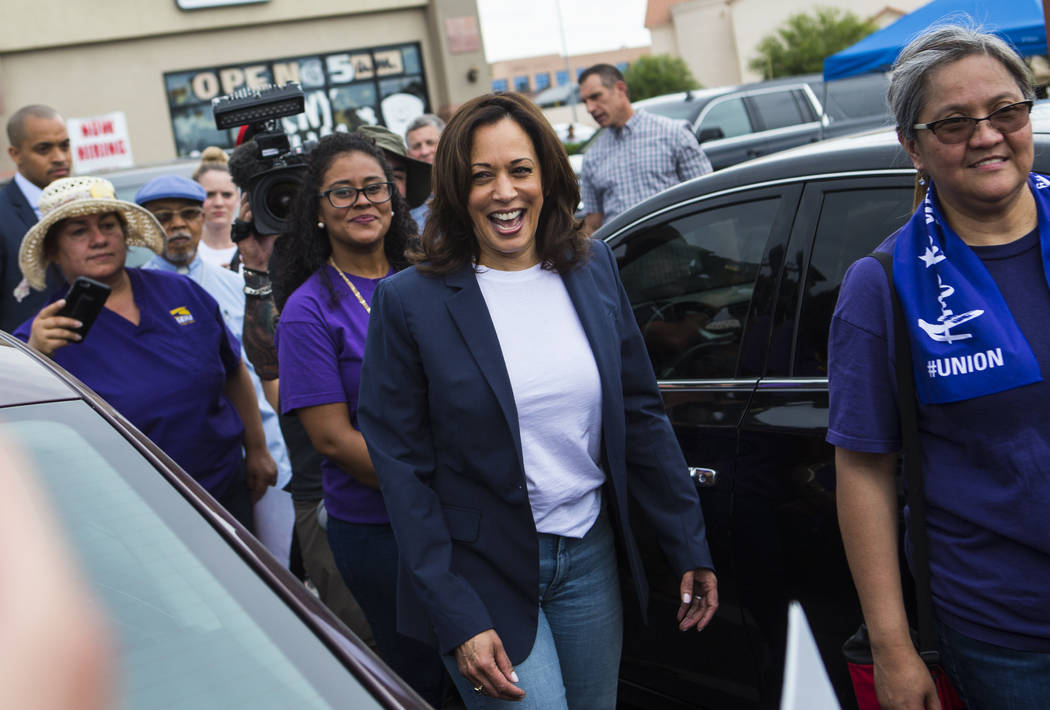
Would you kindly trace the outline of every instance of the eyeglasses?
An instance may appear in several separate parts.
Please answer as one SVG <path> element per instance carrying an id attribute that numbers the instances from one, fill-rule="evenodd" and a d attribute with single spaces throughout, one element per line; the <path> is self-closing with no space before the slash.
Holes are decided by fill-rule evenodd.
<path id="1" fill-rule="evenodd" d="M 1004 106 L 982 118 L 963 116 L 956 116 L 922 124 L 915 124 L 912 128 L 930 130 L 943 144 L 955 144 L 968 141 L 975 131 L 979 122 L 988 121 L 993 128 L 1004 134 L 1015 132 L 1025 126 L 1028 122 L 1033 103 L 1030 99 Z"/>
<path id="2" fill-rule="evenodd" d="M 361 188 L 357 188 L 350 186 L 342 186 L 322 192 L 320 196 L 327 199 L 333 208 L 343 208 L 348 207 L 356 203 L 359 195 L 363 194 L 368 201 L 373 204 L 381 204 L 390 200 L 392 196 L 393 182 L 378 182 L 369 184 Z"/>
<path id="3" fill-rule="evenodd" d="M 185 222 L 190 222 L 200 218 L 203 214 L 203 209 L 199 207 L 187 207 L 176 211 L 165 210 L 152 212 L 153 216 L 163 225 L 171 223 L 176 214 Z"/>

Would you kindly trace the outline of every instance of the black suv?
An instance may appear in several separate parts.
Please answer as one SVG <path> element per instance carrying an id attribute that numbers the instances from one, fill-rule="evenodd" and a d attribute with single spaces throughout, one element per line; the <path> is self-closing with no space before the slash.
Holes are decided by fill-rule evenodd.
<path id="1" fill-rule="evenodd" d="M 855 707 L 840 646 L 862 620 L 842 547 L 836 515 L 834 449 L 824 441 L 828 415 L 827 346 L 830 321 L 844 273 L 852 262 L 868 253 L 905 222 L 911 213 L 915 172 L 892 132 L 883 131 L 806 146 L 726 169 L 672 188 L 619 215 L 595 234 L 613 247 L 624 285 L 646 339 L 670 418 L 689 465 L 713 470 L 697 478 L 720 583 L 720 611 L 702 634 L 679 634 L 672 623 L 678 603 L 678 584 L 652 539 L 642 543 L 653 588 L 649 627 L 628 616 L 620 695 L 626 704 L 650 707 L 756 708 L 776 706 L 781 685 L 788 601 L 796 598 L 802 602 L 843 708 Z M 1050 171 L 1050 106 L 1038 104 L 1032 114 L 1038 172 Z"/>

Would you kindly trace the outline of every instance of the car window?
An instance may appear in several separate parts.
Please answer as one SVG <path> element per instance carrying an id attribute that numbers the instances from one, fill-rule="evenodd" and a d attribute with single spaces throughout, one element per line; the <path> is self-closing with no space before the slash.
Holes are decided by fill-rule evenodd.
<path id="1" fill-rule="evenodd" d="M 648 104 L 638 108 L 652 114 L 660 115 L 674 119 L 678 119 L 687 121 L 691 124 L 695 121 L 696 117 L 700 110 L 698 102 L 694 100 L 678 100 L 660 103 Z"/>
<path id="2" fill-rule="evenodd" d="M 793 90 L 753 94 L 749 99 L 758 112 L 763 129 L 767 130 L 798 125 L 807 121 L 795 97 Z"/>
<path id="3" fill-rule="evenodd" d="M 871 74 L 852 78 L 838 79 L 826 83 L 816 82 L 810 84 L 816 96 L 824 101 L 827 113 L 833 120 L 854 119 L 862 119 L 880 116 L 889 116 L 886 98 L 888 83 L 888 74 Z"/>
<path id="4" fill-rule="evenodd" d="M 801 307 L 794 368 L 795 376 L 827 377 L 827 358 L 828 330 L 843 276 L 852 263 L 870 252 L 906 222 L 910 215 L 913 191 L 904 186 L 833 191 L 825 193 L 820 210 L 810 263 L 806 273 Z"/>
<path id="5" fill-rule="evenodd" d="M 733 377 L 736 369 L 742 333 L 764 249 L 775 220 L 781 197 L 719 206 L 646 227 L 625 239 L 615 248 L 623 282 L 659 379 L 705 379 Z"/>
<path id="6" fill-rule="evenodd" d="M 729 98 L 722 100 L 716 100 L 711 106 L 701 123 L 700 134 L 713 129 L 718 129 L 723 134 L 718 137 L 727 138 L 748 134 L 753 131 L 751 122 L 741 98 Z"/>
<path id="7" fill-rule="evenodd" d="M 291 708 L 380 707 L 347 669 L 180 494 L 118 432 L 81 400 L 0 409 L 0 432 L 25 451 L 67 531 L 77 557 L 110 620 L 120 651 L 117 707 L 140 708 Z"/>

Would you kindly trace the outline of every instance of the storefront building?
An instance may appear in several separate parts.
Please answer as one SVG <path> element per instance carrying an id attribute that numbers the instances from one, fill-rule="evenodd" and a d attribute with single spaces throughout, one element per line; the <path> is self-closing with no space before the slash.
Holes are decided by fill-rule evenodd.
<path id="1" fill-rule="evenodd" d="M 423 112 L 443 113 L 491 87 L 474 0 L 265 0 L 112 0 L 100 6 L 71 5 L 65 0 L 36 0 L 5 9 L 5 22 L 0 24 L 0 123 L 26 103 L 43 103 L 54 107 L 75 126 L 74 159 L 105 158 L 124 153 L 125 162 L 142 165 L 196 155 L 207 145 L 233 146 L 233 131 L 216 129 L 211 112 L 211 100 L 229 93 L 297 80 L 305 92 L 306 112 L 281 120 L 295 143 L 367 123 L 381 123 L 400 133 L 411 119 Z M 14 172 L 5 150 L 0 179 Z"/>

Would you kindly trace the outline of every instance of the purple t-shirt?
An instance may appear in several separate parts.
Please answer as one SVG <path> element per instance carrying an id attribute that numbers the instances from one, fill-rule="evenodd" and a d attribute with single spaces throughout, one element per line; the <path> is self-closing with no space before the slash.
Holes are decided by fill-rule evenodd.
<path id="1" fill-rule="evenodd" d="M 918 406 L 918 427 L 926 489 L 932 589 L 936 613 L 945 624 L 975 639 L 1017 650 L 1050 652 L 1050 468 L 1050 380 L 1043 381 L 993 394 L 949 404 Z M 832 322 L 829 345 L 830 418 L 827 439 L 833 445 L 861 452 L 892 453 L 901 448 L 897 407 L 892 308 L 885 270 L 874 258 L 863 258 L 851 266 L 845 277 Z M 1036 232 L 1009 244 L 974 248 L 996 282 L 1043 373 L 1050 372 L 1050 295 Z M 893 236 L 878 249 L 891 251 Z"/>
<path id="2" fill-rule="evenodd" d="M 324 265 L 339 299 L 334 305 L 318 271 L 311 275 L 289 298 L 280 316 L 275 339 L 278 354 L 281 404 L 283 414 L 306 407 L 343 402 L 347 404 L 351 425 L 357 429 L 357 410 L 360 375 L 368 323 L 368 314 L 332 266 Z M 326 509 L 330 515 L 348 522 L 380 523 L 389 521 L 380 491 L 360 483 L 326 456 L 321 465 Z M 366 301 L 370 303 L 379 280 L 347 275 Z"/>

